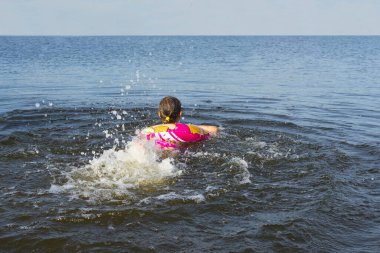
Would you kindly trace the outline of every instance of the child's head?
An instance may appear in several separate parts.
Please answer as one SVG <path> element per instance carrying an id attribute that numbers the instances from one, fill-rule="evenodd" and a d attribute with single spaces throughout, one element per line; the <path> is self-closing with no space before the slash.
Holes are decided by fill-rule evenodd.
<path id="1" fill-rule="evenodd" d="M 175 123 L 179 121 L 182 113 L 181 103 L 177 98 L 170 96 L 166 96 L 160 101 L 158 115 L 163 123 Z"/>

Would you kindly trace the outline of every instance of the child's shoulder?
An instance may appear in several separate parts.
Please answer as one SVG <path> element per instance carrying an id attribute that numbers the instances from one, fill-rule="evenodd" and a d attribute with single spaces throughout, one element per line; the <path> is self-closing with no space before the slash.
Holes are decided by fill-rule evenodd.
<path id="1" fill-rule="evenodd" d="M 169 129 L 171 129 L 175 127 L 175 125 L 173 124 L 160 124 L 158 125 L 150 126 L 144 129 L 143 128 L 143 133 L 148 134 L 150 133 L 165 132 Z"/>

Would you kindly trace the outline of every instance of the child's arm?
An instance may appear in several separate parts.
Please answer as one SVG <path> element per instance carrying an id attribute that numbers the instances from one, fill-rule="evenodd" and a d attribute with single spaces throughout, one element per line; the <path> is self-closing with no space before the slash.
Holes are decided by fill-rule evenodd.
<path id="1" fill-rule="evenodd" d="M 219 133 L 219 128 L 217 126 L 207 125 L 198 125 L 198 127 L 206 131 L 212 135 L 214 136 L 217 135 L 218 131 Z"/>

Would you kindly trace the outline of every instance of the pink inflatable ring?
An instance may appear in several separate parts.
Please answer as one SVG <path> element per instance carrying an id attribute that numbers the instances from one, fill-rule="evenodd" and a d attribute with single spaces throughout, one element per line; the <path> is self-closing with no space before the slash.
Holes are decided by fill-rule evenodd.
<path id="1" fill-rule="evenodd" d="M 180 147 L 182 143 L 192 143 L 201 141 L 206 140 L 210 137 L 209 133 L 197 126 L 189 124 L 176 123 L 175 128 L 171 129 L 166 125 L 160 125 L 149 127 L 142 132 L 146 135 L 146 139 L 149 140 L 154 139 L 156 144 L 161 146 L 161 148 L 176 148 Z"/>

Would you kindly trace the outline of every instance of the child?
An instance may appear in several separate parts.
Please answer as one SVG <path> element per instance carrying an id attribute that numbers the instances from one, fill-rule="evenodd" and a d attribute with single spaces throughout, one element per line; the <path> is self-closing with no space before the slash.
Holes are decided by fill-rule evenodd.
<path id="1" fill-rule="evenodd" d="M 143 130 L 143 134 L 145 134 L 148 140 L 155 139 L 155 143 L 159 145 L 163 148 L 177 148 L 181 146 L 185 143 L 197 142 L 208 139 L 210 136 L 214 136 L 219 132 L 218 127 L 214 126 L 206 125 L 197 125 L 185 124 L 179 123 L 182 113 L 181 103 L 176 97 L 168 96 L 163 98 L 160 102 L 159 106 L 158 115 L 160 117 L 162 124 L 149 127 Z"/>

